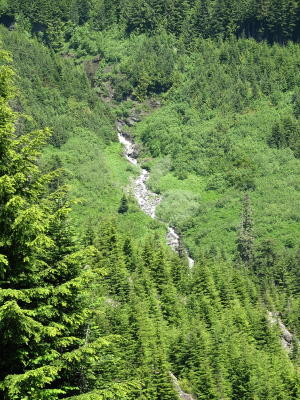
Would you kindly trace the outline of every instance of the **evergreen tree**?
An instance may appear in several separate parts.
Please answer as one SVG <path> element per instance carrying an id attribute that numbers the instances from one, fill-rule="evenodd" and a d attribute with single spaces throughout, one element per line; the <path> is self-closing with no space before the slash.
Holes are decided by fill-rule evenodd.
<path id="1" fill-rule="evenodd" d="M 212 351 L 212 340 L 211 335 L 204 325 L 201 322 L 197 327 L 196 324 L 191 332 L 191 336 L 189 342 L 189 364 L 191 372 L 189 377 L 194 388 L 195 392 L 199 393 L 198 398 L 204 400 L 204 399 L 215 400 L 217 399 L 215 391 L 213 368 L 212 368 L 210 360 L 210 355 Z"/>
<path id="2" fill-rule="evenodd" d="M 192 13 L 192 22 L 194 26 L 194 28 L 197 34 L 202 37 L 205 38 L 209 37 L 210 30 L 211 26 L 209 5 L 209 1 L 207 0 L 197 0 L 195 3 Z"/>
<path id="3" fill-rule="evenodd" d="M 128 298 L 130 288 L 129 279 L 129 273 L 126 267 L 126 260 L 123 249 L 124 244 L 115 224 L 114 220 L 105 220 L 94 240 L 95 246 L 99 250 L 98 256 L 97 265 L 106 270 L 107 278 L 107 286 L 109 294 L 116 296 L 118 296 L 118 299 L 125 302 Z"/>
<path id="4" fill-rule="evenodd" d="M 70 6 L 70 14 L 71 20 L 77 24 L 83 24 L 88 21 L 89 18 L 89 14 L 91 5 L 89 0 L 72 0 Z"/>
<path id="5" fill-rule="evenodd" d="M 14 131 L 16 116 L 9 107 L 8 101 L 13 91 L 11 82 L 12 72 L 9 66 L 3 65 L 0 71 L 0 157 L 0 250 L 1 272 L 0 321 L 1 354 L 0 361 L 0 390 L 2 398 L 6 400 L 43 399 L 56 399 L 66 393 L 79 390 L 77 380 L 79 372 L 77 361 L 86 357 L 79 347 L 82 342 L 81 333 L 85 320 L 85 313 L 78 295 L 84 284 L 79 274 L 80 267 L 86 258 L 83 252 L 76 252 L 66 226 L 66 215 L 68 210 L 65 204 L 63 192 L 57 190 L 49 196 L 47 186 L 55 174 L 42 175 L 37 165 L 37 159 L 41 147 L 49 136 L 49 131 L 36 131 L 17 137 Z M 2 52 L 1 57 L 7 60 L 8 56 Z"/>
<path id="6" fill-rule="evenodd" d="M 137 264 L 136 255 L 133 246 L 132 241 L 127 237 L 124 242 L 123 250 L 125 258 L 125 262 L 127 267 L 130 272 L 134 272 L 136 268 L 136 262 Z"/>
<path id="7" fill-rule="evenodd" d="M 274 269 L 276 264 L 278 260 L 278 255 L 276 251 L 275 252 L 275 247 L 276 243 L 270 239 L 268 240 L 264 240 L 257 248 L 255 252 L 254 270 L 257 276 L 271 280 L 274 278 Z"/>
<path id="8" fill-rule="evenodd" d="M 118 21 L 120 17 L 120 1 L 118 0 L 112 2 L 109 0 L 91 0 L 90 18 L 89 20 L 92 24 L 93 27 L 97 30 L 105 29 Z M 123 8 L 125 7 L 126 2 L 122 2 Z"/>
<path id="9" fill-rule="evenodd" d="M 136 353 L 139 354 L 139 366 L 138 371 L 143 383 L 143 387 L 138 398 L 148 400 L 173 400 L 178 399 L 173 388 L 169 372 L 170 367 L 167 358 L 167 350 L 165 340 L 165 325 L 160 309 L 160 305 L 154 288 L 150 288 L 148 295 L 136 298 L 134 306 L 137 329 L 137 342 L 139 346 Z"/>
<path id="10" fill-rule="evenodd" d="M 294 91 L 292 98 L 293 112 L 294 116 L 298 119 L 300 118 L 300 89 L 298 86 Z"/>
<path id="11" fill-rule="evenodd" d="M 272 147 L 279 148 L 277 149 L 289 147 L 294 153 L 295 157 L 300 158 L 300 129 L 299 122 L 293 118 L 289 117 L 282 119 L 272 127 L 272 132 L 268 140 L 268 144 Z M 294 112 L 297 117 L 297 100 L 294 94 Z"/>
<path id="12" fill-rule="evenodd" d="M 246 266 L 250 267 L 252 265 L 254 254 L 254 245 L 253 226 L 252 213 L 249 195 L 246 193 L 244 196 L 242 204 L 242 211 L 241 220 L 237 242 L 237 256 L 240 261 Z"/>
<path id="13" fill-rule="evenodd" d="M 119 208 L 118 209 L 118 213 L 123 214 L 127 212 L 128 210 L 128 201 L 126 196 L 124 194 L 121 199 Z"/>

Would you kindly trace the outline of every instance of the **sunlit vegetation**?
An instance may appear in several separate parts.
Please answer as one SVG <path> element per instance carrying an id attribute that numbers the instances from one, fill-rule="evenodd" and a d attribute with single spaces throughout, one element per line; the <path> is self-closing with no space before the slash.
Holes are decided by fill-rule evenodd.
<path id="1" fill-rule="evenodd" d="M 183 390 L 199 400 L 296 400 L 300 398 L 299 355 L 300 320 L 299 223 L 300 89 L 299 3 L 287 0 L 213 1 L 209 0 L 165 1 L 50 0 L 28 1 L 0 1 L 1 24 L 0 116 L 0 397 L 6 400 L 176 400 L 179 396 L 172 383 L 170 371 L 177 377 Z M 139 148 L 139 162 L 150 171 L 149 187 L 164 198 L 157 210 L 157 221 L 141 213 L 129 186 L 139 172 L 123 158 L 115 127 L 116 119 L 128 119 L 133 112 L 141 122 L 127 128 Z M 184 252 L 178 255 L 165 245 L 165 223 L 175 227 L 196 263 L 190 271 Z M 270 321 L 270 312 L 278 316 L 293 336 L 288 349 L 282 346 L 280 328 Z"/>

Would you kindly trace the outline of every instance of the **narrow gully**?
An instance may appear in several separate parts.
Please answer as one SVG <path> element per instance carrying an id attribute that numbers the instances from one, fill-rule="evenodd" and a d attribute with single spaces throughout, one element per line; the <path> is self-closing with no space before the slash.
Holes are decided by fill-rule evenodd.
<path id="1" fill-rule="evenodd" d="M 135 144 L 128 134 L 124 131 L 125 123 L 119 120 L 117 124 L 118 137 L 119 141 L 124 147 L 124 154 L 126 158 L 131 164 L 140 167 L 141 171 L 140 175 L 138 177 L 134 182 L 133 189 L 134 195 L 142 211 L 154 219 L 156 219 L 156 208 L 162 200 L 162 197 L 155 193 L 150 191 L 147 187 L 147 182 L 150 175 L 146 169 L 141 168 L 137 161 L 137 152 Z M 175 227 L 168 226 L 166 238 L 167 243 L 172 249 L 178 253 L 180 246 L 180 236 L 176 232 Z M 189 268 L 193 268 L 195 262 L 189 255 L 188 249 L 185 249 L 186 256 L 188 261 Z"/>
<path id="2" fill-rule="evenodd" d="M 125 127 L 125 123 L 119 120 L 117 124 L 118 137 L 119 141 L 124 147 L 124 155 L 130 163 L 140 168 L 141 172 L 137 179 L 134 181 L 133 190 L 136 199 L 142 211 L 154 219 L 156 219 L 156 208 L 163 198 L 155 193 L 150 191 L 147 187 L 147 182 L 150 175 L 148 171 L 140 166 L 137 161 L 137 152 L 135 144 L 131 138 L 126 132 L 124 128 Z M 175 251 L 179 254 L 180 244 L 180 237 L 175 231 L 174 227 L 168 226 L 166 238 L 167 244 Z M 169 371 L 173 386 L 181 400 L 196 400 L 192 395 L 185 392 L 181 387 L 177 378 Z M 194 260 L 190 257 L 187 249 L 185 249 L 186 256 L 188 261 L 189 268 L 193 268 L 194 264 Z"/>

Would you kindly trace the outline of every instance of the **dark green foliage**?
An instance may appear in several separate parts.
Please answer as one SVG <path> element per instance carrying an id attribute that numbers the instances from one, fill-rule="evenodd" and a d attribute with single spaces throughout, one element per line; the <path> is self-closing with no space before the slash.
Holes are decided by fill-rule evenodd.
<path id="1" fill-rule="evenodd" d="M 67 224 L 66 215 L 68 211 L 64 191 L 58 189 L 47 197 L 47 185 L 56 174 L 42 175 L 36 164 L 41 147 L 46 143 L 49 131 L 35 131 L 16 137 L 13 125 L 16 117 L 9 107 L 8 103 L 11 71 L 8 66 L 2 66 L 0 71 L 2 87 L 1 96 L 1 121 L 0 148 L 2 153 L 0 170 L 1 190 L 0 200 L 1 206 L 1 233 L 0 237 L 1 279 L 0 320 L 1 352 L 1 361 L 0 390 L 4 399 L 55 399 L 60 395 L 76 390 L 77 383 L 72 374 L 74 366 L 74 351 L 78 359 L 84 357 L 79 347 L 82 343 L 81 331 L 85 322 L 83 305 L 78 296 L 79 292 L 83 287 L 83 280 L 79 274 L 81 265 L 86 258 L 84 252 L 76 252 Z"/>
<path id="2" fill-rule="evenodd" d="M 258 0 L 230 1 L 224 0 L 216 2 L 212 0 L 187 0 L 183 1 L 173 0 L 166 1 L 158 0 L 131 0 L 110 2 L 106 0 L 61 0 L 57 1 L 41 0 L 33 2 L 27 1 L 13 0 L 8 3 L 4 2 L 0 10 L 4 18 L 15 16 L 19 24 L 25 26 L 41 36 L 47 43 L 56 48 L 60 48 L 65 36 L 67 37 L 70 25 L 73 29 L 74 24 L 82 24 L 88 22 L 96 29 L 106 29 L 116 22 L 125 27 L 126 33 L 152 33 L 161 29 L 166 29 L 171 33 L 182 36 L 192 42 L 195 37 L 228 37 L 233 34 L 239 37 L 250 37 L 271 42 L 285 43 L 289 40 L 299 40 L 299 6 L 296 0 Z"/>
<path id="3" fill-rule="evenodd" d="M 5 400 L 75 399 L 120 400 L 177 400 L 170 373 L 175 374 L 184 390 L 199 399 L 238 399 L 299 400 L 299 287 L 298 214 L 299 186 L 297 172 L 299 165 L 299 46 L 286 41 L 298 39 L 298 3 L 292 0 L 236 1 L 189 0 L 141 1 L 72 0 L 24 2 L 1 2 L 2 20 L 16 18 L 15 32 L 1 31 L 4 45 L 13 52 L 17 72 L 18 97 L 10 100 L 12 109 L 23 113 L 17 119 L 8 105 L 10 69 L 4 66 L 1 71 L 0 212 L 0 277 L 1 391 Z M 156 216 L 177 227 L 181 235 L 179 256 L 166 247 L 162 224 L 142 216 L 132 198 L 122 195 L 136 170 L 123 160 L 113 127 L 114 115 L 129 117 L 131 111 L 139 115 L 141 109 L 144 120 L 132 128 L 143 161 L 150 170 L 149 186 L 164 197 Z M 276 314 L 294 335 L 291 354 L 281 347 L 281 328 L 269 317 Z M 31 32 L 55 50 L 64 54 L 64 59 L 27 36 L 22 31 Z M 192 270 L 188 270 L 185 247 L 186 243 L 197 262 Z M 69 200 L 81 196 L 81 204 L 73 204 L 73 222 L 68 219 Z M 37 130 L 47 125 L 52 128 L 53 134 Z M 40 148 L 47 140 L 48 146 L 39 158 Z M 240 218 L 240 198 L 246 190 Z M 90 84 L 81 64 L 82 60 L 91 80 Z M 70 182 L 71 192 L 61 185 Z M 91 246 L 85 250 L 80 242 Z"/>
<path id="4" fill-rule="evenodd" d="M 112 24 L 116 23 L 118 19 L 120 11 L 120 1 L 118 0 L 112 2 L 109 0 L 96 0 L 92 2 L 92 6 L 90 10 L 90 16 L 89 20 L 94 28 L 97 30 L 100 30 L 108 28 L 112 26 Z"/>
<path id="5" fill-rule="evenodd" d="M 237 243 L 237 250 L 238 258 L 244 265 L 249 267 L 253 263 L 254 255 L 254 243 L 253 226 L 252 213 L 249 195 L 245 194 L 242 204 L 242 208 L 241 221 L 238 234 Z"/>
<path id="6" fill-rule="evenodd" d="M 264 277 L 271 278 L 274 272 L 274 269 L 278 260 L 278 255 L 276 251 L 276 245 L 273 241 L 269 239 L 262 242 L 260 246 L 256 249 L 255 256 L 254 269 L 258 277 L 260 278 Z"/>
<path id="7" fill-rule="evenodd" d="M 91 4 L 89 0 L 72 0 L 70 6 L 70 15 L 72 22 L 79 25 L 83 24 L 88 21 L 91 7 Z"/>
<path id="8" fill-rule="evenodd" d="M 268 140 L 269 146 L 278 148 L 284 148 L 289 147 L 294 153 L 296 158 L 300 158 L 300 129 L 299 122 L 290 117 L 282 120 L 273 126 L 271 135 Z M 297 111 L 295 109 L 294 113 L 297 115 Z M 295 107 L 297 107 L 295 102 Z"/>
<path id="9" fill-rule="evenodd" d="M 128 201 L 126 196 L 124 195 L 123 195 L 120 202 L 120 205 L 118 209 L 118 213 L 123 214 L 127 212 L 129 207 L 128 206 Z"/>
<path id="10" fill-rule="evenodd" d="M 164 92 L 172 86 L 173 82 L 173 72 L 176 60 L 176 50 L 174 47 L 174 39 L 164 32 L 149 38 L 145 34 L 132 41 L 133 45 L 130 50 L 130 56 L 126 58 L 117 71 L 125 75 L 129 82 L 129 88 L 122 79 L 113 77 L 114 84 L 117 90 L 118 98 L 123 98 L 131 92 L 137 99 L 142 100 L 148 95 L 154 93 L 159 93 Z"/>
<path id="11" fill-rule="evenodd" d="M 299 136 L 298 120 L 292 115 L 290 101 L 293 90 L 295 105 L 299 76 L 296 71 L 299 54 L 298 44 L 285 47 L 241 39 L 231 39 L 227 41 L 198 40 L 192 53 L 188 54 L 178 46 L 178 55 L 174 69 L 174 79 L 172 87 L 164 96 L 165 100 L 161 107 L 135 127 L 136 140 L 142 144 L 142 156 L 155 158 L 149 164 L 151 168 L 151 188 L 163 194 L 164 199 L 156 212 L 159 217 L 178 226 L 196 255 L 201 245 L 207 251 L 213 242 L 219 247 L 233 252 L 239 211 L 237 199 L 246 191 L 253 193 L 253 207 L 256 217 L 258 240 L 275 238 L 278 246 L 285 246 L 284 242 L 293 240 L 298 212 L 294 206 L 299 200 L 297 181 L 298 170 Z M 183 197 L 189 200 L 180 208 Z M 282 231 L 291 237 L 283 240 Z M 270 203 L 275 205 L 266 213 Z M 271 231 L 267 233 L 266 224 Z M 295 204 L 290 198 L 297 199 Z M 286 224 L 290 220 L 288 229 Z"/>
<path id="12" fill-rule="evenodd" d="M 300 117 L 300 89 L 298 88 L 296 88 L 293 94 L 292 98 L 293 110 L 294 115 L 298 120 Z"/>

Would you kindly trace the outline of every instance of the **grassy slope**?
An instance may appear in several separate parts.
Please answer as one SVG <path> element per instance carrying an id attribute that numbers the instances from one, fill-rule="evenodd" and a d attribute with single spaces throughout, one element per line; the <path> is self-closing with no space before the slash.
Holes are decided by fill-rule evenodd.
<path id="1" fill-rule="evenodd" d="M 203 398 L 203 387 L 210 385 L 206 373 L 212 373 L 215 380 L 211 385 L 216 387 L 216 397 L 221 397 L 224 386 L 228 398 L 240 398 L 231 392 L 231 381 L 238 389 L 244 381 L 244 374 L 246 370 L 250 396 L 263 397 L 268 385 L 269 398 L 293 398 L 282 394 L 285 385 L 290 390 L 294 367 L 282 349 L 277 338 L 278 332 L 272 332 L 272 340 L 261 343 L 261 333 L 256 325 L 261 321 L 263 329 L 269 326 L 264 319 L 265 310 L 255 304 L 259 301 L 255 286 L 247 276 L 247 271 L 235 269 L 223 262 L 206 268 L 201 265 L 196 265 L 190 291 L 184 299 L 189 311 L 191 323 L 170 330 L 166 335 L 186 339 L 187 351 L 180 341 L 179 348 L 174 345 L 174 360 L 178 359 L 176 372 L 186 380 L 187 390 L 193 390 Z M 123 189 L 135 173 L 131 166 L 121 157 L 122 149 L 116 141 L 112 120 L 105 113 L 104 104 L 98 120 L 96 115 L 100 110 L 92 106 L 93 102 L 81 98 L 84 92 L 69 96 L 65 107 L 65 96 L 60 88 L 43 84 L 39 87 L 28 83 L 34 93 L 28 99 L 26 113 L 38 114 L 39 100 L 34 100 L 46 89 L 49 104 L 42 100 L 41 110 L 50 116 L 47 125 L 55 119 L 56 109 L 62 103 L 58 117 L 65 116 L 69 122 L 64 124 L 64 130 L 75 119 L 77 125 L 71 125 L 66 141 L 58 147 L 49 145 L 44 154 L 44 164 L 51 167 L 58 158 L 68 174 L 67 180 L 71 185 L 71 197 L 84 199 L 76 207 L 73 215 L 77 226 L 83 229 L 90 224 L 94 225 L 102 215 L 115 215 Z M 152 169 L 152 186 L 166 195 L 166 201 L 161 207 L 161 216 L 167 220 L 176 221 L 181 226 L 192 249 L 210 247 L 213 242 L 231 250 L 236 236 L 235 230 L 239 220 L 241 191 L 219 185 L 219 189 L 207 189 L 212 186 L 211 176 L 192 173 L 179 177 L 177 172 L 172 171 L 170 156 L 144 160 Z M 295 171 L 296 162 L 289 150 L 276 150 L 268 148 L 262 134 L 267 135 L 270 128 L 269 120 L 277 117 L 277 110 L 288 106 L 288 94 L 282 98 L 282 104 L 275 107 L 265 102 L 258 103 L 256 107 L 237 116 L 239 122 L 226 130 L 236 145 L 241 146 L 254 157 L 256 163 L 261 163 L 259 170 L 265 173 L 255 175 L 256 189 L 251 195 L 255 211 L 257 235 L 260 229 L 272 229 L 281 241 L 280 223 L 287 224 L 287 214 L 291 212 L 291 198 L 297 199 L 294 189 L 287 189 L 295 186 L 293 173 L 289 173 L 289 182 L 286 184 L 286 171 Z M 129 214 L 117 217 L 124 232 L 128 230 L 141 235 L 160 226 L 141 213 L 136 205 L 131 203 Z M 166 105 L 138 125 L 135 130 L 137 139 L 141 138 L 145 127 L 157 118 L 163 130 L 168 130 L 168 121 L 174 118 L 175 113 Z M 213 126 L 217 126 L 223 118 L 219 116 L 206 121 L 199 121 L 196 117 L 189 128 L 183 128 L 175 121 L 170 128 L 170 133 L 195 131 L 201 138 L 201 133 Z M 196 155 L 192 161 L 196 164 L 207 161 Z M 22 104 L 25 104 L 27 94 L 21 86 L 23 93 Z M 284 235 L 289 234 L 290 226 L 284 228 Z M 148 157 L 150 152 L 145 148 L 143 156 Z M 266 204 L 273 204 L 265 214 Z M 116 309 L 114 303 L 111 312 L 113 317 Z M 151 326 L 144 332 L 152 334 Z M 33 42 L 23 39 L 30 47 Z M 94 119 L 95 125 L 87 125 Z M 124 316 L 129 314 L 125 306 Z M 204 326 L 207 317 L 209 327 Z M 145 145 L 158 144 L 150 141 Z M 28 70 L 26 58 L 23 63 Z M 252 334 L 258 332 L 255 340 Z M 289 207 L 284 207 L 288 199 Z M 119 328 L 122 335 L 122 323 Z M 224 116 L 224 124 L 228 123 Z M 28 72 L 32 74 L 31 66 Z"/>
<path id="2" fill-rule="evenodd" d="M 249 174 L 256 187 L 250 194 L 254 211 L 255 233 L 259 241 L 267 238 L 274 239 L 279 247 L 296 247 L 296 239 L 299 234 L 298 206 L 300 201 L 298 180 L 299 162 L 293 155 L 291 149 L 272 149 L 266 144 L 273 125 L 282 116 L 292 114 L 291 93 L 287 88 L 293 88 L 299 78 L 293 67 L 298 59 L 298 47 L 269 49 L 266 45 L 261 46 L 258 53 L 254 42 L 243 41 L 223 49 L 209 42 L 190 57 L 179 55 L 177 69 L 178 81 L 173 89 L 165 95 L 162 107 L 153 112 L 132 130 L 142 147 L 141 159 L 151 168 L 150 187 L 164 195 L 164 200 L 157 212 L 161 219 L 176 225 L 182 230 L 185 239 L 195 256 L 199 250 L 208 250 L 213 244 L 232 253 L 240 218 L 240 200 L 244 191 L 227 184 L 226 179 L 239 180 L 239 174 Z M 52 128 L 60 146 L 49 146 L 45 153 L 45 164 L 52 166 L 56 157 L 68 171 L 72 198 L 82 199 L 74 208 L 74 223 L 83 231 L 87 225 L 94 225 L 101 215 L 115 215 L 122 195 L 135 171 L 121 156 L 123 150 L 116 142 L 112 109 L 97 97 L 79 66 L 75 66 L 72 61 L 54 58 L 47 49 L 18 33 L 10 33 L 4 29 L 0 32 L 5 46 L 13 52 L 21 86 L 21 103 L 25 113 L 33 116 L 40 126 L 48 125 Z M 90 33 L 84 28 L 78 28 L 76 39 L 71 39 L 65 50 L 74 54 L 82 61 L 98 53 L 103 57 L 96 75 L 96 91 L 105 92 L 107 87 L 102 81 L 110 79 L 119 93 L 132 89 L 136 71 L 142 74 L 143 62 L 138 58 L 143 53 L 144 38 L 121 39 L 117 31 Z M 240 74 L 248 86 L 257 83 L 261 90 L 270 86 L 270 96 L 260 95 L 237 112 L 230 110 L 236 95 L 228 90 L 234 82 L 233 73 Z M 132 199 L 129 214 L 118 217 L 125 233 L 129 227 L 140 236 L 158 228 L 158 224 L 150 220 L 139 211 Z M 241 50 L 252 63 L 256 54 L 260 54 L 254 76 L 244 61 L 232 63 L 230 57 L 235 57 Z M 230 156 L 247 165 L 245 169 L 234 166 L 233 162 L 224 156 L 220 140 L 230 147 Z M 283 70 L 266 81 L 264 68 L 276 71 L 276 62 Z M 119 113 L 127 113 L 128 103 L 122 101 L 117 107 Z M 226 103 L 217 104 L 219 93 L 227 97 Z M 215 75 L 209 81 L 203 78 L 211 69 Z M 201 98 L 206 98 L 207 109 L 199 106 Z M 209 104 L 214 102 L 218 105 L 213 110 Z M 286 57 L 286 66 L 282 64 L 282 57 Z M 168 40 L 164 38 L 163 45 L 168 46 Z M 89 48 L 88 43 L 93 43 L 93 51 Z M 27 122 L 28 128 L 36 127 Z M 225 53 L 226 59 L 219 63 Z M 283 73 L 286 78 L 280 82 Z M 222 73 L 222 80 L 217 77 Z"/>
<path id="3" fill-rule="evenodd" d="M 293 245 L 299 233 L 299 221 L 297 216 L 300 199 L 298 178 L 299 170 L 299 161 L 295 159 L 289 149 L 273 150 L 264 142 L 264 136 L 268 135 L 270 130 L 269 121 L 278 117 L 278 113 L 287 99 L 288 95 L 276 109 L 264 103 L 258 105 L 257 109 L 239 116 L 236 124 L 228 133 L 235 142 L 236 146 L 243 148 L 257 166 L 259 170 L 255 179 L 256 189 L 251 194 L 256 225 L 256 234 L 258 238 L 273 238 L 288 246 Z M 165 164 L 161 160 L 153 163 L 151 184 L 153 189 L 165 195 L 165 199 L 157 213 L 164 219 L 180 225 L 186 232 L 187 241 L 195 250 L 198 245 L 208 247 L 213 243 L 220 247 L 224 247 L 224 232 L 226 236 L 225 246 L 230 250 L 234 249 L 235 231 L 239 223 L 241 191 L 233 189 L 207 190 L 212 177 L 189 174 L 183 181 L 166 168 L 163 174 L 161 165 Z M 182 207 L 174 208 L 174 199 L 183 197 Z M 193 199 L 197 202 L 198 207 L 188 207 Z M 139 126 L 137 134 L 143 131 L 143 127 Z M 257 132 L 263 133 L 258 137 Z M 198 129 L 201 133 L 201 124 Z M 150 120 L 156 117 L 150 116 Z M 247 133 L 246 137 L 243 133 Z"/>
<path id="4" fill-rule="evenodd" d="M 91 88 L 81 66 L 76 66 L 72 61 L 56 56 L 35 40 L 28 38 L 25 34 L 17 32 L 10 32 L 4 28 L 0 29 L 0 37 L 5 48 L 12 52 L 17 76 L 18 98 L 15 102 L 15 107 L 24 114 L 33 117 L 20 121 L 19 131 L 48 127 L 53 131 L 52 142 L 45 149 L 41 162 L 45 169 L 61 167 L 65 170 L 65 181 L 70 187 L 70 198 L 75 201 L 72 213 L 72 217 L 76 230 L 80 234 L 101 222 L 101 218 L 111 216 L 118 219 L 121 231 L 128 232 L 128 228 L 138 238 L 148 234 L 150 230 L 165 229 L 159 224 L 154 222 L 140 211 L 134 199 L 130 199 L 130 205 L 129 212 L 125 215 L 116 214 L 124 191 L 129 192 L 130 182 L 138 172 L 122 157 L 123 149 L 117 141 L 117 137 L 114 126 L 114 114 L 111 108 L 99 98 Z"/>

